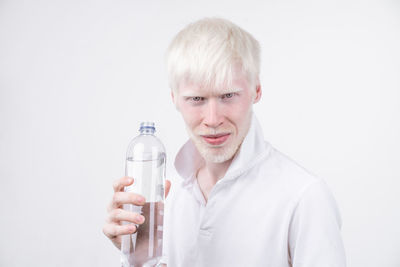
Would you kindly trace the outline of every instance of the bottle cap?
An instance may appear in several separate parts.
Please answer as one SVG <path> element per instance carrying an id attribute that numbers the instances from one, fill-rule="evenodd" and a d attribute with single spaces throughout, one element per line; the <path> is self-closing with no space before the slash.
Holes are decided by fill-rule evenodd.
<path id="1" fill-rule="evenodd" d="M 154 122 L 143 122 L 140 124 L 140 128 L 139 130 L 140 132 L 147 131 L 145 132 L 149 131 L 153 133 L 155 132 L 155 126 Z"/>

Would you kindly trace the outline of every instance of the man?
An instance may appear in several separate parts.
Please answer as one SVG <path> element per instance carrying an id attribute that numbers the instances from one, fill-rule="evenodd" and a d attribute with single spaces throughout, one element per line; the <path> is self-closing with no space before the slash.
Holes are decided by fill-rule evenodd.
<path id="1" fill-rule="evenodd" d="M 190 139 L 176 155 L 175 168 L 183 180 L 182 185 L 176 185 L 176 193 L 167 202 L 168 207 L 165 212 L 164 255 L 163 262 L 170 267 L 221 267 L 225 266 L 318 267 L 328 266 L 342 267 L 346 265 L 343 244 L 340 234 L 341 220 L 335 201 L 325 182 L 311 174 L 264 141 L 261 129 L 252 110 L 252 105 L 260 100 L 262 92 L 259 80 L 260 51 L 258 42 L 247 32 L 225 19 L 202 19 L 189 25 L 178 34 L 172 42 L 167 55 L 168 71 L 173 102 L 183 116 Z M 114 198 L 110 206 L 109 222 L 104 226 L 104 233 L 119 247 L 121 234 L 132 233 L 136 230 L 135 224 L 141 224 L 144 220 L 137 214 L 125 212 L 119 209 L 123 203 L 143 204 L 137 195 L 121 192 L 122 188 L 133 182 L 125 177 L 116 182 Z M 127 226 L 119 225 L 122 220 L 135 223 Z M 169 192 L 170 182 L 166 183 L 166 191 Z"/>

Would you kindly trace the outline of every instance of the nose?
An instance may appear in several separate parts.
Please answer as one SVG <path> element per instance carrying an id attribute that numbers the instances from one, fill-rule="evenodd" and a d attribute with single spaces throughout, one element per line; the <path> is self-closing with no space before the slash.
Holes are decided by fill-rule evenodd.
<path id="1" fill-rule="evenodd" d="M 214 99 L 210 99 L 207 104 L 205 108 L 206 108 L 203 123 L 208 127 L 217 129 L 223 122 L 223 116 L 222 116 L 220 108 L 217 101 Z"/>

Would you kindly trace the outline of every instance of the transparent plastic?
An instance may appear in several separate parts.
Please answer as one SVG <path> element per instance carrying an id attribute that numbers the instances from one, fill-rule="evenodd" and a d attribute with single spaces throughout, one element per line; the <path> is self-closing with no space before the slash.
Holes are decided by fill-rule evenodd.
<path id="1" fill-rule="evenodd" d="M 128 211 L 136 212 L 142 214 L 145 218 L 145 222 L 139 226 L 137 232 L 131 235 L 126 235 L 122 236 L 121 245 L 121 265 L 124 267 L 140 267 L 161 266 L 160 262 L 162 254 L 163 228 L 164 198 L 166 153 L 163 145 L 159 139 L 154 135 L 155 130 L 154 123 L 148 122 L 142 122 L 140 129 L 140 134 L 131 141 L 127 150 L 125 170 L 125 175 L 134 178 L 134 182 L 132 185 L 125 187 L 125 192 L 132 192 L 144 196 L 146 200 L 145 206 L 138 206 L 130 204 L 124 204 L 123 208 Z M 129 222 L 123 222 L 124 225 Z"/>

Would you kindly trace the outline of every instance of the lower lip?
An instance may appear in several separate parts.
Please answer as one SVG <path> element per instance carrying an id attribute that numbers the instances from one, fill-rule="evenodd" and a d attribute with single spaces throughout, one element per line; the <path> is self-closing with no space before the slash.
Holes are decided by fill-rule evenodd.
<path id="1" fill-rule="evenodd" d="M 222 144 L 228 139 L 230 134 L 228 134 L 214 138 L 208 137 L 204 137 L 203 135 L 203 139 L 208 143 L 212 145 L 218 145 Z"/>

